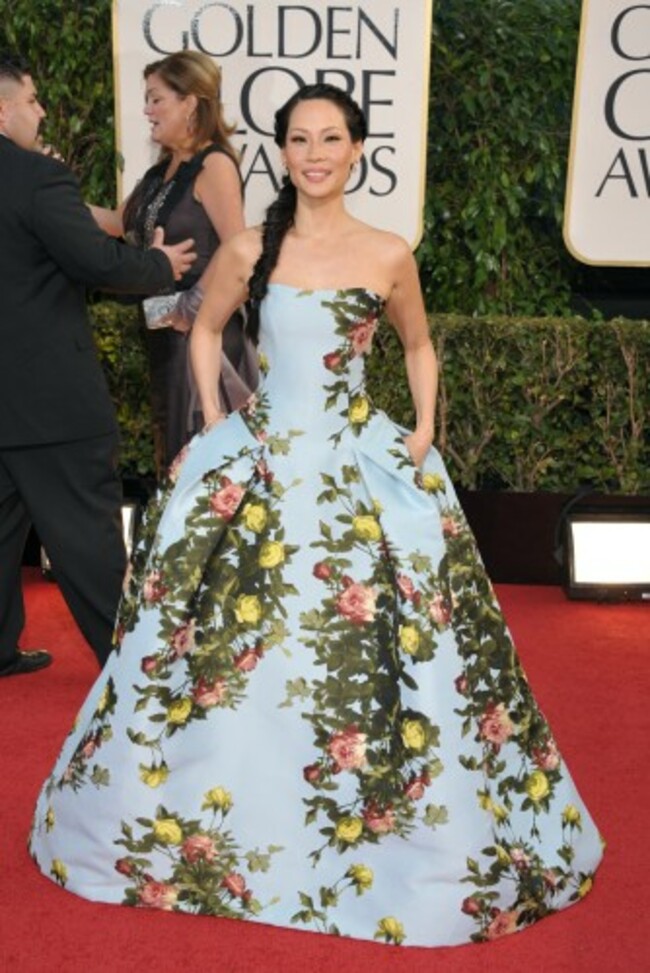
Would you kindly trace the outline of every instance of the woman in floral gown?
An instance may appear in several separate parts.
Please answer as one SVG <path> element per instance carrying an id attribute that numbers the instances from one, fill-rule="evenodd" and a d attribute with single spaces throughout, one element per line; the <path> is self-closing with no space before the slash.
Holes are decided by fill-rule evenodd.
<path id="1" fill-rule="evenodd" d="M 495 939 L 584 898 L 601 855 L 601 842 L 527 683 L 466 522 L 440 458 L 433 447 L 436 364 L 413 256 L 403 240 L 352 219 L 344 207 L 344 184 L 362 152 L 366 121 L 355 102 L 337 88 L 319 84 L 301 89 L 276 115 L 276 136 L 288 174 L 262 228 L 247 230 L 219 250 L 207 296 L 193 329 L 192 357 L 206 425 L 172 465 L 167 485 L 149 509 L 127 581 L 116 632 L 118 646 L 83 707 L 37 803 L 31 850 L 40 869 L 67 889 L 94 900 L 258 921 L 399 944 L 428 946 Z M 382 319 L 394 324 L 402 341 L 417 421 L 409 434 L 373 407 L 364 387 L 364 361 Z M 216 395 L 222 324 L 246 298 L 252 305 L 249 325 L 264 373 L 260 389 L 243 410 L 224 418 Z"/>

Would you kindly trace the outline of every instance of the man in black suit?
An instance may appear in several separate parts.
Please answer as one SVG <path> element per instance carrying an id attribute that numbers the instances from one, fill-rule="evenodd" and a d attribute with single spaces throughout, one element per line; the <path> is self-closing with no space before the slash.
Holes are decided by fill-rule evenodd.
<path id="1" fill-rule="evenodd" d="M 49 555 L 56 578 L 75 619 L 102 665 L 111 650 L 112 631 L 125 568 L 121 521 L 121 485 L 116 473 L 117 425 L 106 382 L 95 351 L 85 305 L 85 286 L 127 293 L 156 293 L 169 290 L 194 259 L 191 240 L 166 248 L 160 230 L 151 250 L 144 253 L 109 237 L 99 229 L 83 201 L 76 179 L 64 164 L 35 150 L 43 113 L 27 65 L 16 56 L 0 54 L 0 676 L 31 672 L 50 664 L 51 656 L 45 651 L 22 652 L 17 644 L 25 622 L 21 578 L 22 553 L 32 522 Z"/>

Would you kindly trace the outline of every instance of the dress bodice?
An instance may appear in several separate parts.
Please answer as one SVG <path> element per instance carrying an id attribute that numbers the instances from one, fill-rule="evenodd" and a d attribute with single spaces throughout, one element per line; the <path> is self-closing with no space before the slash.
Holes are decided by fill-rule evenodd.
<path id="1" fill-rule="evenodd" d="M 384 302 L 379 295 L 364 288 L 302 290 L 296 287 L 271 282 L 261 308 L 259 353 L 262 380 L 259 391 L 260 401 L 269 412 L 270 426 L 286 426 L 288 420 L 300 429 L 317 424 L 321 436 L 324 430 L 333 432 L 348 424 L 363 425 L 371 408 L 364 385 L 364 360 L 370 350 Z"/>

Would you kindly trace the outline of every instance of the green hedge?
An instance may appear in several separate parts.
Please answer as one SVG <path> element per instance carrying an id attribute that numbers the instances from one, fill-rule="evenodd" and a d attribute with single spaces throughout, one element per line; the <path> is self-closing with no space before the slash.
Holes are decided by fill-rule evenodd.
<path id="1" fill-rule="evenodd" d="M 433 315 L 430 321 L 441 365 L 436 442 L 456 483 L 468 488 L 490 488 L 570 493 L 584 485 L 603 492 L 650 493 L 650 322 L 594 322 L 576 318 L 511 319 Z M 145 354 L 135 314 L 130 308 L 104 303 L 93 308 L 99 345 L 123 431 L 122 470 L 129 476 L 151 476 L 154 470 Z M 370 358 L 369 381 L 372 398 L 397 421 L 409 426 L 414 422 L 400 345 L 395 333 L 387 325 L 380 331 L 375 354 Z"/>
<path id="2" fill-rule="evenodd" d="M 455 481 L 464 487 L 571 492 L 584 485 L 605 492 L 650 493 L 650 322 L 626 321 L 599 322 L 575 318 L 512 319 L 434 315 L 430 321 L 440 361 L 440 389 L 436 441 Z M 371 384 L 376 402 L 408 426 L 413 420 L 398 342 L 393 333 L 385 332 L 371 367 Z"/>

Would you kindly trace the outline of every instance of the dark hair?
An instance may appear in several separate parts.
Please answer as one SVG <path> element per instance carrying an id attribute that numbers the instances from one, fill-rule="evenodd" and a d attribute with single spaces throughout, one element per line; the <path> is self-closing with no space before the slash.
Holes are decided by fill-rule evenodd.
<path id="1" fill-rule="evenodd" d="M 196 51 L 178 51 L 147 65 L 144 70 L 144 78 L 148 79 L 153 73 L 160 77 L 164 83 L 182 98 L 194 95 L 198 101 L 191 130 L 192 140 L 191 148 L 195 152 L 208 142 L 214 142 L 238 163 L 237 154 L 230 142 L 230 137 L 237 126 L 227 124 L 224 117 L 221 96 L 221 69 L 211 57 Z M 164 157 L 170 153 L 163 147 L 161 157 Z"/>
<path id="2" fill-rule="evenodd" d="M 248 283 L 249 296 L 246 332 L 252 340 L 257 343 L 259 331 L 259 306 L 267 291 L 268 281 L 277 262 L 284 237 L 293 224 L 296 202 L 296 191 L 288 176 L 284 175 L 277 198 L 267 209 L 262 229 L 262 251 L 254 267 Z M 311 100 L 326 100 L 337 106 L 342 112 L 350 137 L 354 143 L 366 141 L 367 125 L 365 116 L 358 104 L 347 92 L 331 84 L 318 83 L 301 87 L 275 114 L 274 135 L 275 143 L 281 148 L 285 147 L 291 114 L 299 103 Z"/>
<path id="3" fill-rule="evenodd" d="M 15 53 L 4 50 L 0 52 L 0 82 L 9 80 L 22 83 L 24 76 L 30 74 L 30 69 L 28 64 L 25 59 Z"/>

